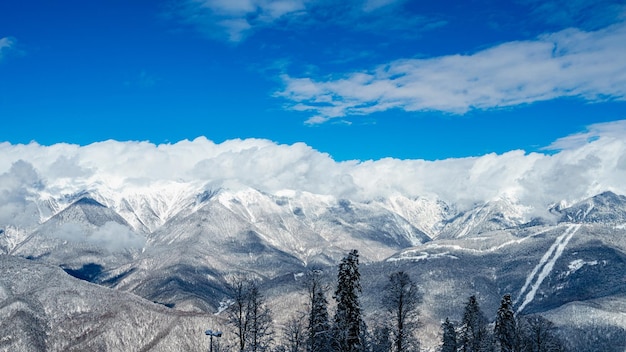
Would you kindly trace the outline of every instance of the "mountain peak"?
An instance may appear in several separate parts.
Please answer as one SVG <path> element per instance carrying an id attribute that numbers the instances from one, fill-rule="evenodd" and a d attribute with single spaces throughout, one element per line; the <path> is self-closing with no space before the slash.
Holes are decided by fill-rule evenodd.
<path id="1" fill-rule="evenodd" d="M 84 205 L 89 206 L 103 207 L 106 208 L 106 206 L 97 201 L 92 198 L 88 197 L 83 197 L 73 203 L 73 205 L 82 206 Z"/>
<path id="2" fill-rule="evenodd" d="M 610 191 L 606 191 L 597 195 L 575 204 L 569 208 L 558 210 L 562 214 L 560 222 L 606 223 L 626 223 L 626 196 L 616 194 Z"/>

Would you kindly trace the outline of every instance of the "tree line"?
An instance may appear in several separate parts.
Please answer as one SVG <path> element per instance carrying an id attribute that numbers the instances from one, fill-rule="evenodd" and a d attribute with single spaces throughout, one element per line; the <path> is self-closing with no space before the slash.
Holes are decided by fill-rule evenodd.
<path id="1" fill-rule="evenodd" d="M 516 316 L 513 311 L 513 305 L 510 294 L 505 294 L 502 299 L 501 304 L 497 312 L 494 327 L 490 329 L 490 325 L 480 308 L 476 296 L 471 296 L 465 306 L 463 316 L 458 328 L 448 318 L 441 324 L 442 334 L 441 352 L 561 352 L 566 351 L 564 345 L 556 333 L 554 324 L 540 315 L 522 316 Z"/>
<path id="2" fill-rule="evenodd" d="M 390 274 L 380 300 L 386 314 L 374 326 L 368 327 L 363 318 L 360 297 L 362 291 L 358 250 L 352 250 L 339 262 L 336 286 L 332 296 L 336 304 L 331 318 L 327 294 L 330 288 L 324 281 L 320 272 L 314 271 L 307 274 L 305 284 L 307 295 L 307 311 L 294 314 L 278 332 L 273 328 L 272 315 L 256 282 L 251 280 L 238 280 L 233 285 L 232 303 L 227 312 L 227 320 L 236 338 L 234 349 L 243 352 L 398 352 L 419 351 L 420 344 L 416 334 L 419 328 L 418 309 L 422 296 L 417 286 L 408 273 L 401 271 Z M 557 352 L 564 351 L 563 345 L 557 337 L 553 324 L 540 316 L 521 317 L 514 314 L 510 295 L 504 295 L 492 329 L 487 319 L 481 311 L 475 296 L 471 296 L 466 304 L 461 322 L 455 323 L 447 319 L 442 324 L 441 352 Z M 217 345 L 214 351 L 226 350 Z"/>

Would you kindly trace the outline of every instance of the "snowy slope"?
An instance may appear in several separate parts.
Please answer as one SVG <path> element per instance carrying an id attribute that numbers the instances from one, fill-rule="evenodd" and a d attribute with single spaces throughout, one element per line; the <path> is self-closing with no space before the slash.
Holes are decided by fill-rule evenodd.
<path id="1" fill-rule="evenodd" d="M 0 351 L 24 352 L 41 351 L 207 351 L 208 342 L 202 331 L 209 327 L 218 328 L 224 325 L 212 315 L 183 313 L 154 304 L 133 295 L 109 289 L 72 278 L 57 268 L 10 256 L 0 255 L 0 311 L 0 329 L 3 333 L 0 339 Z"/>
<path id="2" fill-rule="evenodd" d="M 311 193 L 287 190 L 271 194 L 245 187 L 215 190 L 203 185 L 180 182 L 145 190 L 129 188 L 119 193 L 103 185 L 92 186 L 89 190 L 54 195 L 42 194 L 38 201 L 40 224 L 26 228 L 0 226 L 0 249 L 13 256 L 31 259 L 12 261 L 11 270 L 52 270 L 48 265 L 60 266 L 68 273 L 108 288 L 106 295 L 131 293 L 148 301 L 175 308 L 176 314 L 192 316 L 201 312 L 216 312 L 228 296 L 228 280 L 238 274 L 247 274 L 265 282 L 269 301 L 275 304 L 278 322 L 285 318 L 301 298 L 298 274 L 312 268 L 320 268 L 329 274 L 348 250 L 359 249 L 363 265 L 364 303 L 369 313 L 380 309 L 378 299 L 388 274 L 398 270 L 409 271 L 424 293 L 423 316 L 423 342 L 434 347 L 437 341 L 440 321 L 448 316 L 458 319 L 458 314 L 468 295 L 478 294 L 485 312 L 494 312 L 503 293 L 511 293 L 516 299 L 516 309 L 520 314 L 550 312 L 561 325 L 572 325 L 555 312 L 573 302 L 594 302 L 600 299 L 626 295 L 626 234 L 626 197 L 604 193 L 568 207 L 554 208 L 552 212 L 560 222 L 540 221 L 529 222 L 532 211 L 516 200 L 501 198 L 466 209 L 431 198 L 407 198 L 400 195 L 371 201 L 358 201 Z M 29 306 L 33 316 L 11 327 L 18 330 L 49 318 L 39 312 L 49 303 Z M 70 301 L 81 301 L 82 293 L 54 291 Z M 16 296 L 5 281 L 0 297 Z M 117 317 L 118 311 L 110 307 L 98 311 Z M 147 330 L 151 323 L 139 321 L 149 316 L 143 316 L 135 323 Z M 29 337 L 27 344 L 48 343 Z M 86 319 L 88 325 L 99 316 L 88 315 Z M 20 280 L 12 275 L 5 280 Z M 99 332 L 100 325 L 90 328 Z"/>

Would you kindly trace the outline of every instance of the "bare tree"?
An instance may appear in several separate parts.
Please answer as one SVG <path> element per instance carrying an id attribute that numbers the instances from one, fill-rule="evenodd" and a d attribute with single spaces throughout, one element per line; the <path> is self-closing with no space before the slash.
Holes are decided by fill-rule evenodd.
<path id="1" fill-rule="evenodd" d="M 556 333 L 556 329 L 553 323 L 547 319 L 539 315 L 534 315 L 527 317 L 521 318 L 518 323 L 521 325 L 521 330 L 523 333 L 523 340 L 522 351 L 527 352 L 560 352 L 565 350 L 563 345 Z"/>
<path id="2" fill-rule="evenodd" d="M 272 338 L 273 332 L 273 324 L 271 312 L 265 303 L 265 298 L 260 292 L 257 284 L 253 282 L 251 285 L 249 293 L 249 324 L 250 330 L 249 334 L 248 351 L 255 352 L 262 352 L 268 350 L 273 340 Z"/>
<path id="3" fill-rule="evenodd" d="M 233 303 L 227 313 L 229 325 L 233 325 L 238 342 L 239 351 L 253 352 L 266 351 L 269 347 L 272 341 L 272 319 L 270 309 L 266 306 L 264 297 L 260 292 L 259 288 L 256 282 L 245 279 L 236 279 L 232 286 L 232 297 Z"/>
<path id="4" fill-rule="evenodd" d="M 298 313 L 289 318 L 282 330 L 285 347 L 285 351 L 290 352 L 302 352 L 306 351 L 307 332 L 306 325 L 306 315 L 303 313 Z"/>
<path id="5" fill-rule="evenodd" d="M 392 316 L 392 324 L 391 331 L 393 338 L 394 351 L 400 352 L 411 351 L 418 349 L 419 344 L 414 334 L 414 332 L 418 325 L 418 306 L 421 301 L 421 296 L 415 284 L 407 273 L 401 271 L 389 275 L 389 281 L 385 288 L 383 303 L 387 310 Z"/>
<path id="6" fill-rule="evenodd" d="M 247 339 L 247 335 L 249 331 L 248 295 L 249 285 L 249 281 L 244 279 L 239 278 L 234 281 L 231 287 L 232 299 L 233 303 L 227 311 L 228 323 L 233 326 L 235 330 L 234 332 L 238 340 L 239 350 L 241 351 L 245 351 Z"/>

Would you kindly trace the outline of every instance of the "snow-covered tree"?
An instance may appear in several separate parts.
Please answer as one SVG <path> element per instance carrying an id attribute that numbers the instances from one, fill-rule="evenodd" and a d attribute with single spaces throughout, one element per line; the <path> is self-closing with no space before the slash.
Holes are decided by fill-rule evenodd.
<path id="1" fill-rule="evenodd" d="M 502 297 L 501 305 L 497 312 L 494 331 L 494 335 L 497 351 L 504 352 L 515 352 L 519 350 L 519 346 L 515 316 L 513 310 L 513 305 L 510 294 L 507 294 Z"/>
<path id="2" fill-rule="evenodd" d="M 323 283 L 320 275 L 316 272 L 312 272 L 308 274 L 306 284 L 309 297 L 309 304 L 310 310 L 308 320 L 307 351 L 312 352 L 323 352 L 330 350 L 330 325 L 328 312 L 327 308 L 328 304 L 326 297 L 326 287 Z"/>
<path id="3" fill-rule="evenodd" d="M 475 296 L 471 296 L 469 299 L 464 311 L 459 340 L 460 350 L 463 352 L 483 352 L 491 350 L 491 343 L 489 334 L 487 328 L 487 320 L 481 311 Z"/>
<path id="4" fill-rule="evenodd" d="M 445 321 L 442 325 L 442 343 L 440 351 L 443 352 L 456 352 L 458 344 L 457 341 L 457 336 L 456 331 L 454 326 L 447 317 Z"/>
<path id="5" fill-rule="evenodd" d="M 361 291 L 358 254 L 358 250 L 353 250 L 345 257 L 344 257 L 339 265 L 337 285 L 334 297 L 337 303 L 336 311 L 333 324 L 332 344 L 333 350 L 344 352 L 359 352 L 363 350 L 362 331 L 362 327 L 365 326 L 363 321 L 359 298 Z"/>
<path id="6" fill-rule="evenodd" d="M 302 352 L 306 351 L 307 332 L 306 325 L 306 317 L 304 313 L 295 313 L 297 314 L 290 317 L 285 324 L 282 330 L 284 349 L 287 352 Z"/>
<path id="7" fill-rule="evenodd" d="M 418 306 L 421 301 L 421 296 L 415 284 L 407 273 L 400 271 L 390 275 L 388 284 L 386 285 L 383 297 L 383 304 L 387 310 L 391 315 L 392 325 L 391 332 L 393 336 L 393 341 L 394 351 L 401 352 L 417 350 L 419 345 L 414 333 L 418 325 Z"/>
<path id="8" fill-rule="evenodd" d="M 249 322 L 248 326 L 250 330 L 247 337 L 249 338 L 247 351 L 254 352 L 259 352 L 268 351 L 272 342 L 273 329 L 271 311 L 266 305 L 264 296 L 260 292 L 258 285 L 253 281 L 250 286 L 249 293 L 248 310 Z"/>
<path id="9" fill-rule="evenodd" d="M 561 341 L 558 337 L 553 323 L 540 315 L 532 315 L 534 316 L 525 317 L 519 320 L 523 334 L 521 351 L 526 352 L 559 352 L 566 351 Z"/>
<path id="10" fill-rule="evenodd" d="M 265 302 L 264 297 L 260 292 L 257 284 L 253 281 L 245 279 L 236 279 L 232 286 L 232 297 L 233 303 L 227 313 L 228 321 L 234 328 L 234 333 L 237 338 L 239 351 L 263 352 L 269 349 L 272 339 L 272 322 L 271 313 Z"/>

